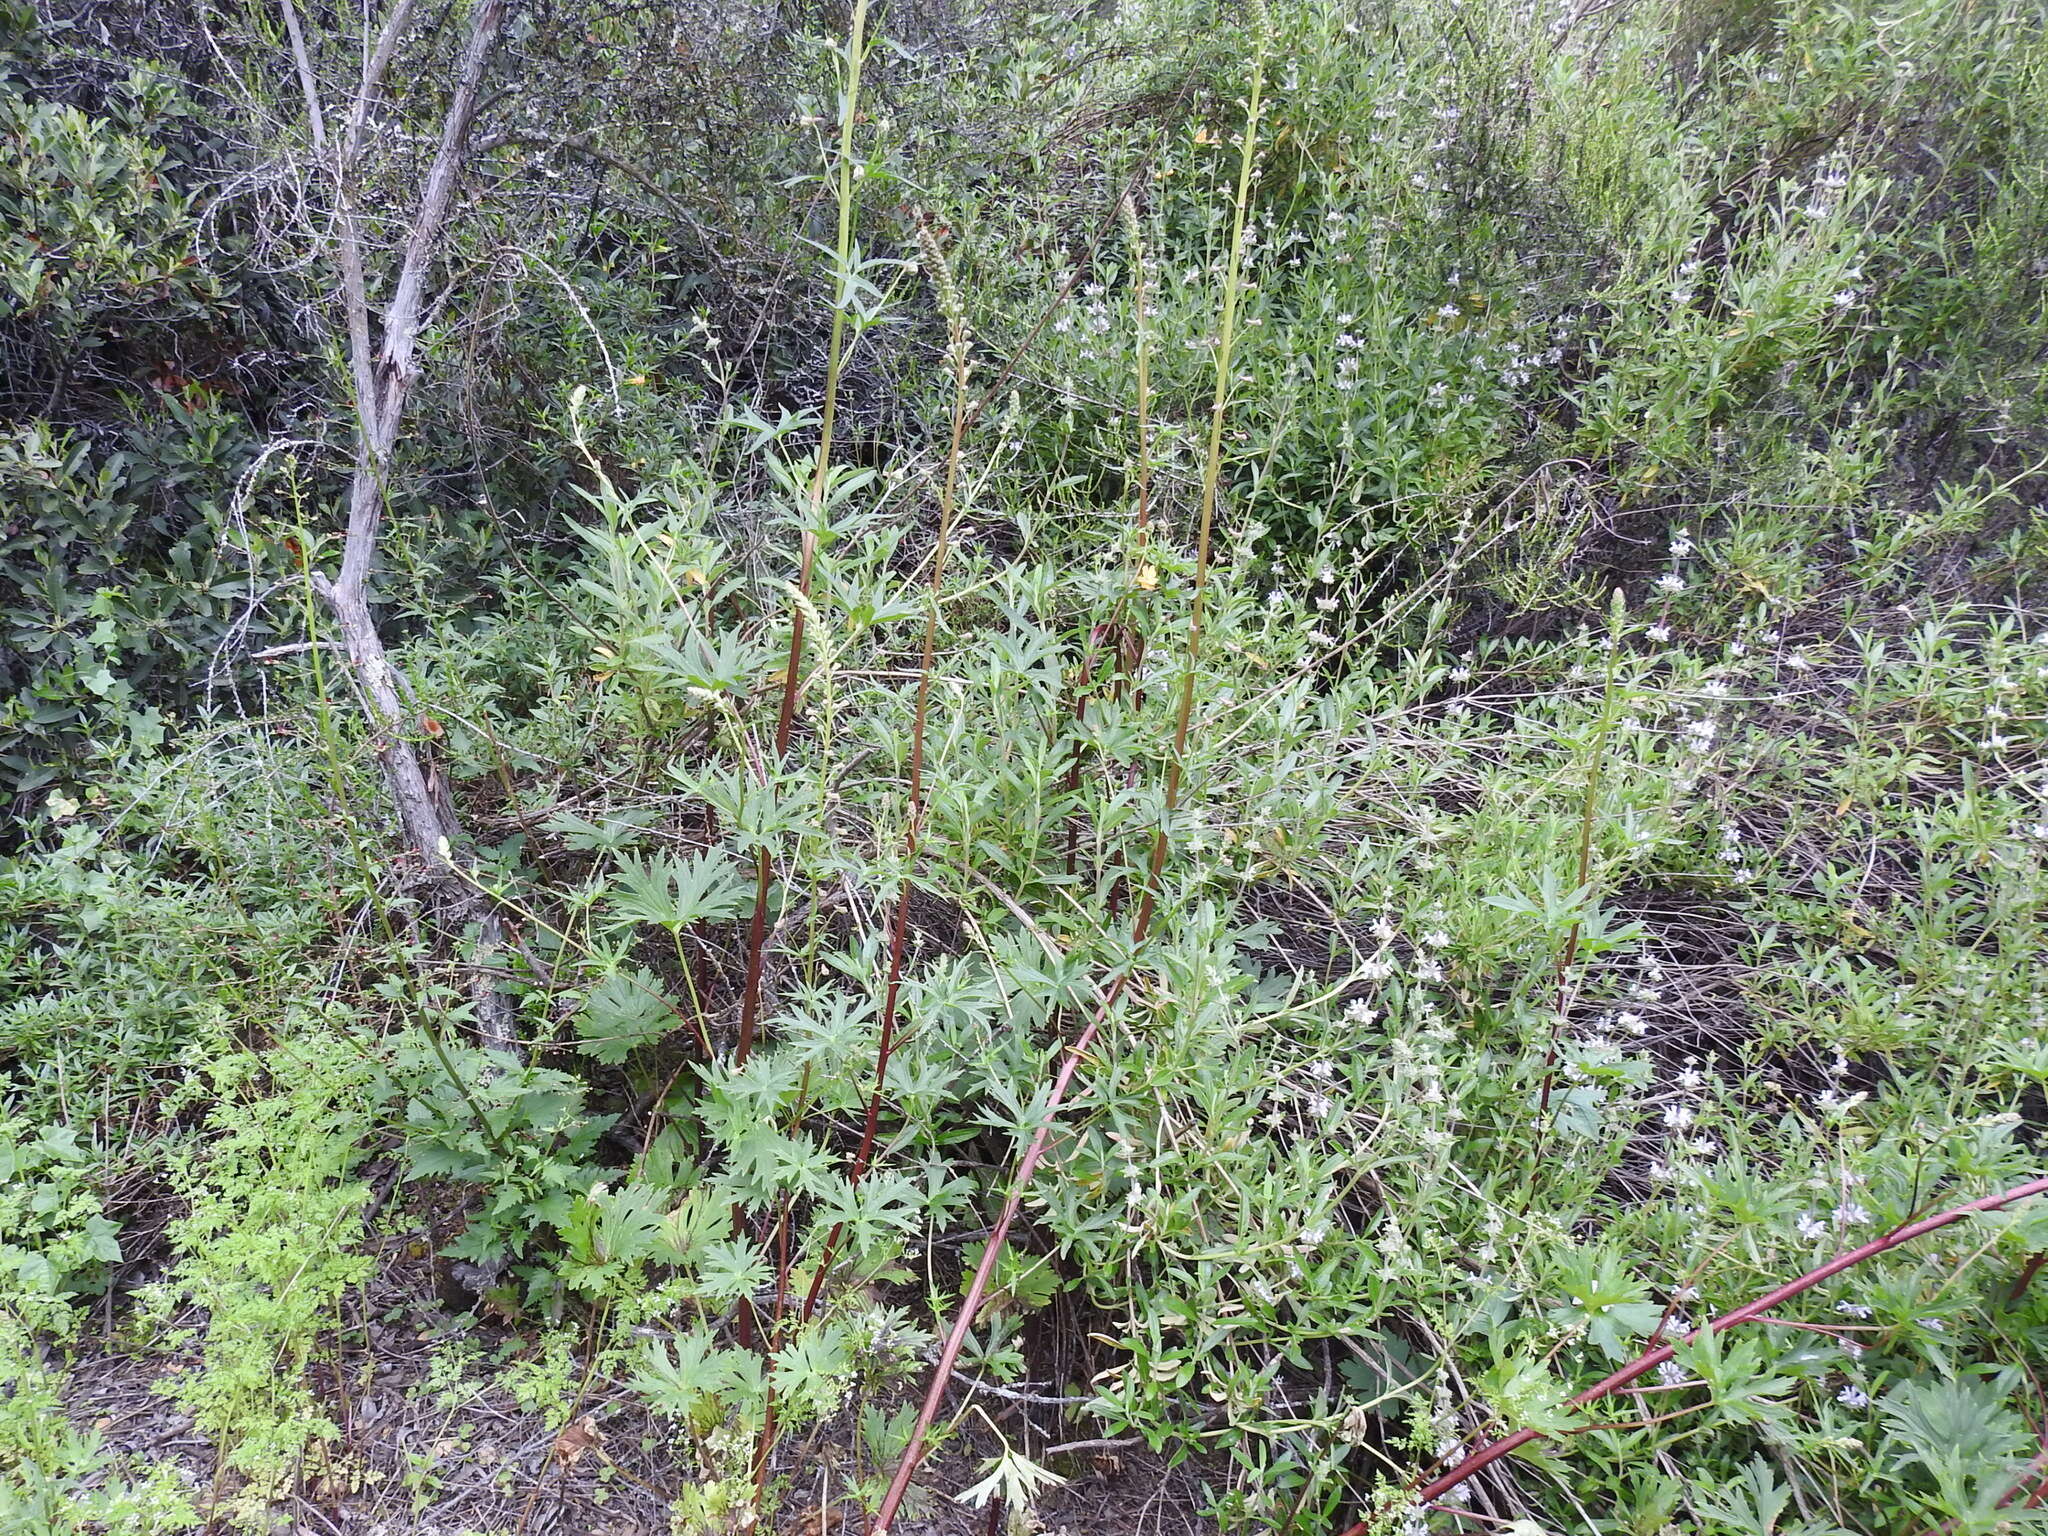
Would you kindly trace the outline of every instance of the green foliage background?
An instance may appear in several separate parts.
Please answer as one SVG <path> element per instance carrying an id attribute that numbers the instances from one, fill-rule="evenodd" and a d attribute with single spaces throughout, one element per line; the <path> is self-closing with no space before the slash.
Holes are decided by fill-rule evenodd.
<path id="1" fill-rule="evenodd" d="M 397 1461 L 330 1387 L 396 1323 L 434 1334 L 431 1368 L 384 1390 L 427 1417 L 490 1391 L 541 1426 L 626 1425 L 576 1473 L 677 1532 L 725 1531 L 879 1495 L 1067 1039 L 1103 1017 L 966 1353 L 912 1517 L 943 1530 L 950 1496 L 1058 1525 L 1101 1440 L 1193 1493 L 1195 1529 L 1781 1534 L 2003 1531 L 2038 1523 L 2048 1211 L 2022 1203 L 1862 1263 L 1752 1327 L 1688 1337 L 1704 1322 L 1906 1221 L 2037 1177 L 2048 1062 L 2048 617 L 2042 613 L 2048 16 L 2027 0 L 1459 5 L 1444 1 L 881 12 L 855 104 L 844 16 L 706 17 L 693 29 L 571 1 L 517 7 L 447 252 L 375 595 L 431 769 L 475 836 L 474 880 L 508 923 L 517 1055 L 481 1047 L 464 962 L 392 837 L 375 755 L 306 576 L 333 563 L 353 432 L 312 146 L 278 12 L 0 7 L 0 780 L 13 810 L 0 875 L 0 1525 L 35 1532 L 275 1527 L 300 1498 L 355 1519 L 375 1475 L 401 1477 L 416 1522 L 456 1508 L 448 1464 Z M 442 108 L 459 7 L 413 33 L 365 188 L 402 207 Z M 151 1464 L 69 1412 L 88 1361 L 162 1378 L 206 1456 Z M 1409 1498 L 1423 1471 L 1523 1426 L 1545 1437 L 1430 1509 Z M 1662 1338 L 1678 1351 L 1640 1390 L 1577 1409 L 1567 1400 Z M 790 750 L 771 749 L 794 612 L 808 634 Z M 1225 290 L 1241 308 L 1216 456 L 1207 447 Z M 548 1462 L 506 1468 L 494 1517 L 515 1529 Z M 874 1082 L 904 882 L 899 1038 Z M 759 1049 L 736 1046 L 752 961 L 766 997 Z M 363 40 L 309 6 L 323 69 Z M 1221 505 L 1211 568 L 1194 551 L 1208 476 Z M 855 188 L 849 249 L 832 244 L 838 172 Z M 941 506 L 958 506 L 945 570 L 930 590 Z M 821 474 L 819 408 L 835 382 L 836 436 Z"/>

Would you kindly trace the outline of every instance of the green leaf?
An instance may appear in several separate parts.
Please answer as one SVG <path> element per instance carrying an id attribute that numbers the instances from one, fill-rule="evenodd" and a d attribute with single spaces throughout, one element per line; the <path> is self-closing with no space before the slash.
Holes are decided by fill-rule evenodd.
<path id="1" fill-rule="evenodd" d="M 752 895 L 730 859 L 721 853 L 709 850 L 683 856 L 657 856 L 644 860 L 622 858 L 612 874 L 616 883 L 606 902 L 621 921 L 650 923 L 675 931 L 698 923 L 732 918 L 749 909 Z"/>
<path id="2" fill-rule="evenodd" d="M 656 1041 L 678 1022 L 675 1012 L 665 1000 L 658 978 L 643 966 L 630 971 L 614 971 L 590 991 L 574 1020 L 580 1052 L 608 1066 L 622 1063 L 636 1047 Z"/>
<path id="3" fill-rule="evenodd" d="M 1576 1411 L 1567 1404 L 1565 1388 L 1540 1361 L 1527 1357 L 1515 1357 L 1498 1361 L 1479 1377 L 1479 1393 L 1512 1427 L 1532 1429 L 1545 1434 L 1563 1433 L 1577 1425 Z"/>
<path id="4" fill-rule="evenodd" d="M 717 1301 L 735 1301 L 751 1295 L 769 1283 L 774 1273 L 763 1257 L 752 1245 L 736 1239 L 726 1238 L 709 1244 L 698 1267 L 697 1288 L 706 1298 Z"/>

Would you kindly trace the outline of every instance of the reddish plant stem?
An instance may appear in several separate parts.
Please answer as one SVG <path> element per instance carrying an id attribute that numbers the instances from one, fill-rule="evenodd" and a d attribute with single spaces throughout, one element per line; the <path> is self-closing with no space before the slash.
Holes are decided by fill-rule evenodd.
<path id="1" fill-rule="evenodd" d="M 1169 844 L 1169 830 L 1179 802 L 1201 650 L 1225 420 L 1231 389 L 1231 368 L 1244 256 L 1244 236 L 1264 82 L 1263 38 L 1248 95 L 1216 349 L 1216 380 L 1211 406 L 1184 674 L 1166 780 L 1165 809 L 1153 841 L 1146 883 L 1132 925 L 1131 948 L 1135 957 L 1149 933 Z M 922 1457 L 962 1347 L 981 1307 L 990 1280 L 1080 1062 L 1129 984 L 1128 968 L 1108 988 L 1093 1019 L 1066 1049 L 1040 1122 L 1017 1165 L 999 1220 L 987 1239 L 981 1259 L 941 1349 L 925 1399 L 871 1530 L 871 1536 L 886 1536 Z"/>
<path id="2" fill-rule="evenodd" d="M 2048 1250 L 2033 1255 L 2027 1262 L 2014 1284 L 2007 1298 L 2007 1306 L 2015 1305 L 2021 1299 L 2036 1276 L 2048 1261 Z"/>
<path id="3" fill-rule="evenodd" d="M 858 1187 L 872 1163 L 887 1072 L 897 1043 L 900 996 L 913 882 L 912 874 L 921 840 L 925 812 L 924 775 L 931 678 L 935 666 L 941 592 L 957 508 L 959 464 L 968 420 L 968 337 L 962 320 L 955 316 L 951 346 L 955 386 L 949 443 L 941 487 L 939 524 L 932 559 L 912 727 L 903 854 L 904 865 L 891 924 L 889 957 L 873 1078 L 865 1110 L 862 1135 L 848 1175 L 850 1187 Z M 811 1318 L 844 1235 L 844 1221 L 832 1227 L 799 1315 L 801 1322 Z M 953 291 L 935 236 L 921 226 L 932 281 L 946 294 Z"/>
<path id="4" fill-rule="evenodd" d="M 1688 1343 L 1710 1332 L 1719 1334 L 1746 1322 L 1758 1320 L 1782 1303 L 1863 1262 L 1975 1214 L 1997 1210 L 2048 1191 L 2048 1177 L 2042 1177 L 1912 1223 L 1843 1254 L 1731 1312 L 1713 1320 L 1687 1337 Z M 1541 1437 L 1542 1431 L 1525 1428 L 1495 1441 L 1469 1455 L 1416 1492 L 1416 1500 L 1427 1505 L 1487 1467 Z M 1650 1350 L 1569 1400 L 1571 1407 L 1590 1403 L 1644 1376 L 1675 1355 L 1674 1346 L 1664 1345 Z M 1345 1529 L 1341 1536 L 1365 1536 L 1370 1524 L 1362 1520 Z"/>
<path id="5" fill-rule="evenodd" d="M 1054 1124 L 1080 1062 L 1127 984 L 1127 974 L 1113 982 L 1095 1017 L 1067 1048 L 1039 1124 L 1019 1161 L 1000 1216 L 987 1237 L 981 1259 L 944 1342 L 907 1447 L 894 1473 L 870 1536 L 886 1536 L 922 1456 L 924 1442 L 938 1414 L 955 1365 L 984 1298 L 996 1264 L 1048 1142 Z"/>

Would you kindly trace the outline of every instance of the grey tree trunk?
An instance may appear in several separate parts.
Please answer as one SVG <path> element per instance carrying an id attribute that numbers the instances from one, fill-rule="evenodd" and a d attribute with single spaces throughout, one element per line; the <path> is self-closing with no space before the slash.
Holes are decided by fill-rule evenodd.
<path id="1" fill-rule="evenodd" d="M 436 891 L 439 918 L 458 933 L 473 922 L 478 934 L 470 962 L 478 1041 L 489 1050 L 518 1054 L 511 1011 L 496 981 L 504 949 L 503 920 L 458 860 L 467 859 L 467 842 L 451 803 L 436 794 L 412 743 L 412 721 L 369 607 L 367 585 L 375 564 L 390 464 L 417 369 L 417 346 L 424 319 L 426 286 L 446 234 L 454 193 L 463 172 L 483 82 L 501 33 L 510 0 L 475 0 L 438 142 L 379 314 L 373 314 L 365 272 L 365 242 L 354 202 L 354 176 L 370 111 L 411 18 L 415 0 L 394 0 L 365 63 L 339 142 L 328 157 L 334 172 L 334 243 L 358 422 L 357 453 L 339 570 L 334 580 L 316 575 L 315 587 L 336 619 L 406 846 Z M 327 154 L 328 138 L 320 90 L 294 0 L 279 0 L 317 152 Z"/>

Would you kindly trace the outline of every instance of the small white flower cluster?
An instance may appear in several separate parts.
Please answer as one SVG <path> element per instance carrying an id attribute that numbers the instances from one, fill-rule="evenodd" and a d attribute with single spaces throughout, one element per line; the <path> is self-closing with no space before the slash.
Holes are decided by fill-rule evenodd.
<path id="1" fill-rule="evenodd" d="M 1743 846 L 1741 828 L 1734 821 L 1724 821 L 1719 828 L 1720 844 L 1716 854 L 1717 859 L 1724 864 L 1731 865 L 1730 878 L 1745 883 L 1755 881 L 1759 872 L 1746 862 L 1747 855 Z"/>
<path id="2" fill-rule="evenodd" d="M 1715 1079 L 1711 1070 L 1702 1070 L 1698 1057 L 1687 1056 L 1674 1084 L 1681 1097 L 1667 1103 L 1660 1112 L 1660 1123 L 1668 1134 L 1663 1148 L 1667 1157 L 1653 1160 L 1649 1173 L 1656 1182 L 1698 1183 L 1703 1174 L 1700 1165 L 1720 1155 L 1722 1145 L 1712 1136 L 1697 1133 L 1701 1113 L 1706 1107 L 1704 1092 Z M 1713 1067 L 1710 1056 L 1706 1067 Z"/>
<path id="3" fill-rule="evenodd" d="M 1838 1050 L 1833 1061 L 1826 1070 L 1833 1083 L 1813 1096 L 1813 1105 L 1824 1114 L 1837 1117 L 1844 1115 L 1867 1099 L 1868 1094 L 1861 1091 L 1845 1094 L 1841 1092 L 1842 1082 L 1849 1070 L 1845 1055 Z"/>
<path id="4" fill-rule="evenodd" d="M 1850 181 L 1846 161 L 1838 156 L 1832 156 L 1822 163 L 1819 173 L 1805 194 L 1806 200 L 1797 210 L 1810 219 L 1821 220 L 1828 218 L 1841 206 Z"/>
<path id="5" fill-rule="evenodd" d="M 1682 307 L 1690 303 L 1695 295 L 1700 263 L 1696 260 L 1688 260 L 1680 264 L 1677 270 L 1677 279 L 1668 296 L 1674 306 Z"/>
<path id="6" fill-rule="evenodd" d="M 1846 1168 L 1839 1170 L 1833 1187 L 1825 1179 L 1815 1178 L 1811 1187 L 1826 1189 L 1832 1187 L 1837 1191 L 1837 1202 L 1825 1218 L 1803 1211 L 1795 1220 L 1795 1230 L 1802 1241 L 1816 1242 L 1833 1235 L 1846 1233 L 1857 1227 L 1868 1226 L 1873 1220 L 1872 1214 L 1853 1194 L 1853 1190 L 1864 1182 L 1863 1177 Z"/>

